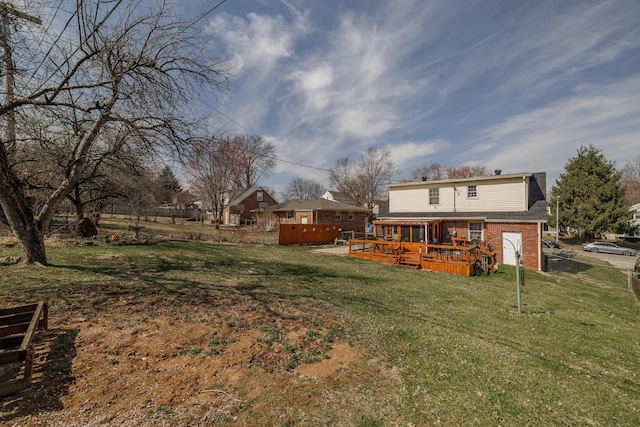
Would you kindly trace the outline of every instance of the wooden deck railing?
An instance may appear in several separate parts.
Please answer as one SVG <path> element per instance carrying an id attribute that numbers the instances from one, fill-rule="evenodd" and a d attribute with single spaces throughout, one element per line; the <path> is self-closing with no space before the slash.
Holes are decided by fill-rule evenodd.
<path id="1" fill-rule="evenodd" d="M 359 258 L 369 259 L 379 262 L 396 265 L 403 265 L 435 271 L 466 275 L 492 272 L 494 268 L 494 252 L 482 243 L 476 244 L 460 245 L 416 243 L 361 239 L 351 239 L 349 243 L 349 254 Z"/>

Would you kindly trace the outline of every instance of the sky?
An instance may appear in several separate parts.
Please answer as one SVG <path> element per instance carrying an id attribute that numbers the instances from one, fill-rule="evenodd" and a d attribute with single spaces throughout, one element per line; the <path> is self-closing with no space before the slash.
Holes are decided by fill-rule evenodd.
<path id="1" fill-rule="evenodd" d="M 620 168 L 640 153 L 640 0 L 557 0 L 553 1 L 475 0 L 462 1 L 400 0 L 227 0 L 203 21 L 203 31 L 210 35 L 211 51 L 236 62 L 230 95 L 211 102 L 212 124 L 237 134 L 258 134 L 275 144 L 278 160 L 273 175 L 263 182 L 280 193 L 294 177 L 311 178 L 327 186 L 328 171 L 341 158 L 358 159 L 369 146 L 389 151 L 400 173 L 398 180 L 406 179 L 413 169 L 436 162 L 446 166 L 485 165 L 490 171 L 501 169 L 503 174 L 545 171 L 549 188 L 581 145 L 592 144 Z M 198 0 L 189 4 L 194 13 L 209 9 L 219 1 Z"/>

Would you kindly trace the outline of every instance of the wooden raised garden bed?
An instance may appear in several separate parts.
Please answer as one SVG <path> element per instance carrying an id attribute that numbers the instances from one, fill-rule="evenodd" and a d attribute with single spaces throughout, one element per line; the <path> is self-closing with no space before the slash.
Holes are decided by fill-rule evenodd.
<path id="1" fill-rule="evenodd" d="M 48 328 L 48 305 L 44 302 L 32 304 L 16 307 L 0 309 L 0 368 L 6 365 L 17 364 L 23 364 L 23 374 L 7 379 L 0 378 L 0 396 L 9 395 L 30 386 L 33 366 L 33 358 L 34 354 L 32 343 L 36 330 Z"/>

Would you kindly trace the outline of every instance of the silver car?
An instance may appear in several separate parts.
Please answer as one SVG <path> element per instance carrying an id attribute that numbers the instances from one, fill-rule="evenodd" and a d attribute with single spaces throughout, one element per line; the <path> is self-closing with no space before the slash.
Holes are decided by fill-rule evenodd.
<path id="1" fill-rule="evenodd" d="M 597 252 L 616 254 L 632 256 L 636 256 L 636 250 L 628 248 L 621 247 L 613 243 L 605 242 L 593 242 L 591 243 L 583 243 L 582 248 L 584 251 Z"/>

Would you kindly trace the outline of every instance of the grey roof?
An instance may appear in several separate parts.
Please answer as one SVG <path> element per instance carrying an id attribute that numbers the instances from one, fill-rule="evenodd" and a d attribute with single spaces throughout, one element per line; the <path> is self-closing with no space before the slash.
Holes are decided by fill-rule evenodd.
<path id="1" fill-rule="evenodd" d="M 440 212 L 436 213 L 430 212 L 415 212 L 389 213 L 386 205 L 378 215 L 377 218 L 389 220 L 396 219 L 423 219 L 427 220 L 464 219 L 481 219 L 491 222 L 497 221 L 514 222 L 547 222 L 547 205 L 545 200 L 540 200 L 535 202 L 531 208 L 527 211 L 507 212 L 452 212 L 446 213 Z"/>
<path id="2" fill-rule="evenodd" d="M 266 211 L 296 211 L 311 210 L 334 211 L 367 212 L 367 209 L 350 204 L 343 203 L 326 199 L 318 198 L 319 199 L 297 200 L 286 202 L 267 208 Z"/>
<path id="3" fill-rule="evenodd" d="M 334 201 L 343 202 L 351 204 L 355 204 L 355 200 L 350 196 L 346 193 L 337 191 L 338 190 L 329 190 L 324 194 L 329 193 L 330 193 Z"/>

